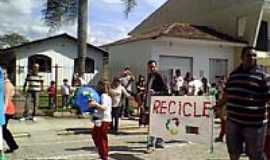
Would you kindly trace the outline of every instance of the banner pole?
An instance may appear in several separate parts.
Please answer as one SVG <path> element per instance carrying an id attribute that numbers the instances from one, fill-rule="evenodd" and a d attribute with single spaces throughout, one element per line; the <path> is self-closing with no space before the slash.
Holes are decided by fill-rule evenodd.
<path id="1" fill-rule="evenodd" d="M 214 150 L 214 139 L 213 141 L 214 137 L 214 112 L 213 108 L 209 108 L 210 120 L 210 146 L 209 150 L 210 154 L 213 154 Z M 216 103 L 214 98 L 215 97 L 211 96 L 211 102 L 213 102 L 213 105 Z"/>
<path id="2" fill-rule="evenodd" d="M 148 134 L 147 139 L 147 145 L 146 150 L 147 148 L 147 153 L 148 153 L 152 152 L 150 150 L 150 142 L 151 144 L 150 140 L 151 142 L 150 133 L 150 128 L 151 122 L 150 124 L 151 120 L 151 117 L 150 119 L 151 115 L 150 117 L 151 111 L 152 98 L 151 96 L 150 103 L 150 107 L 149 105 L 148 112 L 149 112 L 148 115 L 148 122 L 149 120 L 148 124 L 149 122 L 147 130 L 148 133 L 147 136 Z"/>

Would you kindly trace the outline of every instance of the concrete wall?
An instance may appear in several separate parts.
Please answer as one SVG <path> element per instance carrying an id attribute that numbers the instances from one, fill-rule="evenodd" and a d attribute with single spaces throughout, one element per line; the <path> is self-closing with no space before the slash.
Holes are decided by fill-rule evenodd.
<path id="1" fill-rule="evenodd" d="M 168 39 L 167 41 L 155 43 L 154 48 L 152 55 L 156 58 L 157 62 L 161 55 L 189 57 L 193 58 L 193 72 L 194 76 L 199 77 L 200 75 L 200 71 L 204 71 L 204 76 L 209 77 L 209 58 L 226 59 L 228 60 L 228 73 L 232 71 L 234 67 L 234 48 L 232 47 L 217 45 L 211 45 L 203 44 L 199 41 L 188 42 L 186 41 Z"/>
<path id="2" fill-rule="evenodd" d="M 226 59 L 228 60 L 228 74 L 233 70 L 234 66 L 234 52 L 235 50 L 233 46 L 220 45 L 208 43 L 207 41 L 202 42 L 197 40 L 181 40 L 173 38 L 166 38 L 162 39 L 152 40 L 146 41 L 134 42 L 132 43 L 109 47 L 110 57 L 110 61 L 111 77 L 117 73 L 126 66 L 130 66 L 131 69 L 136 75 L 141 74 L 146 75 L 146 67 L 147 61 L 151 59 L 155 60 L 159 63 L 159 56 L 165 56 L 193 57 L 193 73 L 196 77 L 200 77 L 200 71 L 204 71 L 204 74 L 207 78 L 209 75 L 209 58 Z M 161 66 L 157 66 L 161 68 Z"/>
<path id="3" fill-rule="evenodd" d="M 52 59 L 52 66 L 56 65 L 60 66 L 59 70 L 58 79 L 58 84 L 62 84 L 62 79 L 67 78 L 71 84 L 72 75 L 74 68 L 74 60 L 77 56 L 77 48 L 76 43 L 72 40 L 61 37 L 58 38 L 49 40 L 34 44 L 16 49 L 15 48 L 16 62 L 16 86 L 22 86 L 25 78 L 27 74 L 28 57 L 37 54 L 46 55 Z M 94 78 L 94 82 L 98 80 L 100 75 L 98 73 L 102 73 L 103 57 L 102 53 L 98 52 L 92 48 L 88 48 L 88 57 L 95 61 L 95 76 L 92 74 L 86 74 L 86 79 L 90 79 Z M 40 73 L 43 77 L 45 85 L 48 85 L 51 80 L 55 80 L 55 71 L 52 67 L 52 73 Z M 23 67 L 23 72 L 19 73 L 19 66 Z"/>
<path id="4" fill-rule="evenodd" d="M 108 50 L 110 54 L 109 58 L 110 60 L 109 64 L 110 72 L 110 78 L 111 78 L 120 71 L 124 68 L 128 66 L 131 68 L 132 72 L 136 75 L 143 74 L 141 75 L 146 75 L 146 69 L 147 63 L 152 57 L 151 58 L 152 46 L 151 41 L 141 41 L 137 42 L 134 42 L 121 45 L 113 46 L 109 47 Z"/>

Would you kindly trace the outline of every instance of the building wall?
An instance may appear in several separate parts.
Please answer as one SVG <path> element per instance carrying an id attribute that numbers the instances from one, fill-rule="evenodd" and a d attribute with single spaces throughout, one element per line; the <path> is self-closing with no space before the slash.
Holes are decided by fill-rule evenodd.
<path id="1" fill-rule="evenodd" d="M 209 77 L 209 58 L 224 59 L 228 60 L 228 74 L 233 70 L 235 61 L 235 57 L 234 55 L 235 51 L 235 47 L 231 46 L 223 45 L 211 44 L 206 41 L 203 43 L 200 41 L 170 39 L 159 39 L 157 40 L 135 42 L 127 44 L 109 47 L 110 57 L 110 63 L 111 75 L 115 75 L 117 73 L 126 66 L 130 66 L 132 70 L 136 75 L 141 74 L 146 75 L 146 67 L 147 61 L 151 59 L 156 60 L 159 64 L 159 56 L 170 56 L 189 57 L 193 57 L 193 73 L 196 77 L 200 77 L 200 72 L 203 71 L 204 72 L 204 76 Z M 157 67 L 162 68 L 161 65 Z"/>
<path id="2" fill-rule="evenodd" d="M 162 7 L 154 12 L 151 16 L 146 19 L 138 26 L 131 32 L 131 35 L 139 34 L 150 29 L 164 24 L 168 24 L 177 22 L 182 23 L 187 23 L 197 25 L 209 26 L 219 31 L 233 36 L 237 36 L 238 24 L 238 19 L 241 17 L 247 17 L 247 21 L 246 30 L 244 34 L 243 39 L 247 41 L 252 45 L 255 43 L 256 35 L 257 28 L 260 21 L 260 14 L 264 1 L 262 0 L 198 0 L 168 0 Z"/>
<path id="3" fill-rule="evenodd" d="M 209 58 L 226 59 L 228 60 L 228 72 L 232 71 L 234 67 L 234 48 L 232 47 L 217 45 L 211 45 L 203 44 L 199 41 L 189 42 L 174 40 L 176 41 L 168 40 L 167 41 L 155 43 L 154 47 L 152 54 L 158 62 L 158 60 L 160 55 L 174 56 L 191 57 L 193 58 L 193 75 L 197 77 L 201 76 L 200 75 L 200 71 L 204 71 L 204 76 L 209 77 Z"/>
<path id="4" fill-rule="evenodd" d="M 40 54 L 45 55 L 52 58 L 52 66 L 59 65 L 58 76 L 58 84 L 62 84 L 62 79 L 67 78 L 71 84 L 74 67 L 74 60 L 77 56 L 77 47 L 75 42 L 71 40 L 66 38 L 60 37 L 61 38 L 52 39 L 42 42 L 30 45 L 26 47 L 19 48 L 15 50 L 16 58 L 16 74 L 17 72 L 16 81 L 16 86 L 22 86 L 26 77 L 28 70 L 27 72 L 28 57 L 36 54 Z M 86 78 L 90 79 L 94 78 L 95 83 L 98 80 L 100 75 L 96 73 L 101 73 L 103 62 L 103 54 L 91 48 L 88 48 L 88 57 L 95 60 L 95 76 L 92 74 L 86 74 Z M 43 77 L 45 85 L 49 85 L 50 81 L 55 79 L 55 70 L 56 69 L 52 68 L 52 73 L 40 73 Z M 19 66 L 24 69 L 20 69 L 21 72 L 19 72 Z"/>
<path id="5" fill-rule="evenodd" d="M 141 41 L 139 42 L 133 42 L 121 45 L 114 46 L 108 47 L 108 50 L 110 54 L 109 58 L 110 60 L 109 64 L 110 72 L 110 78 L 111 78 L 124 68 L 128 66 L 131 68 L 132 72 L 136 75 L 143 74 L 141 75 L 146 75 L 146 65 L 148 61 L 152 58 L 151 56 L 152 46 L 151 41 Z"/>

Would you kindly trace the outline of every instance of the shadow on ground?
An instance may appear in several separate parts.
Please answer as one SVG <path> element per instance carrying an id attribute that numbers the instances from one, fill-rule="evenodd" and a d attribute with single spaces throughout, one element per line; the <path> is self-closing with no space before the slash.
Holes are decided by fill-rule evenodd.
<path id="1" fill-rule="evenodd" d="M 89 135 L 90 133 L 91 135 L 92 129 L 93 128 L 67 128 L 64 130 L 69 132 L 72 131 L 74 135 L 85 134 Z M 116 133 L 118 134 L 112 134 L 115 135 L 145 135 L 148 133 L 144 131 L 125 131 L 127 129 L 127 130 L 131 130 L 133 128 L 129 127 L 126 127 L 128 128 L 123 128 L 124 130 L 124 131 L 120 131 Z M 108 133 L 111 134 L 113 133 Z"/>
<path id="2" fill-rule="evenodd" d="M 65 131 L 72 131 L 74 135 L 85 134 L 90 134 L 92 132 L 92 128 L 66 128 Z"/>
<path id="3" fill-rule="evenodd" d="M 180 140 L 173 140 L 169 141 L 166 141 L 165 144 L 181 143 L 179 144 L 183 143 L 190 143 L 188 141 Z M 148 142 L 146 141 L 129 141 L 126 143 L 131 144 L 145 144 Z"/>
<path id="4" fill-rule="evenodd" d="M 137 147 L 121 146 L 110 146 L 110 151 L 128 152 L 139 153 L 145 153 L 146 149 L 146 148 L 141 147 Z M 64 150 L 69 151 L 83 151 L 81 150 L 86 151 L 96 151 L 96 147 L 81 147 L 79 148 L 67 148 Z"/>
<path id="5" fill-rule="evenodd" d="M 144 160 L 144 159 L 134 156 L 136 155 L 128 154 L 120 154 L 116 153 L 114 154 L 110 154 L 110 157 L 116 160 Z"/>

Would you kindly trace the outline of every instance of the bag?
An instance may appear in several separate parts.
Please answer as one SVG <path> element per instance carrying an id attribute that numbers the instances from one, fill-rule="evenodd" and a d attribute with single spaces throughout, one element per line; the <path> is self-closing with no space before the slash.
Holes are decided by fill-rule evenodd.
<path id="1" fill-rule="evenodd" d="M 9 115 L 14 115 L 16 110 L 15 107 L 14 103 L 12 101 L 8 101 L 8 104 L 6 110 L 6 114 Z"/>

